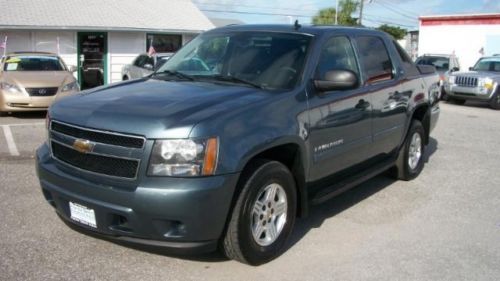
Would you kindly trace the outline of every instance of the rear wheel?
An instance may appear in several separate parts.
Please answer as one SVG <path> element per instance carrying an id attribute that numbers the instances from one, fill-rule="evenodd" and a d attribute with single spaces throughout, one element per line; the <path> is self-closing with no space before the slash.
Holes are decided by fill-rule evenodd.
<path id="1" fill-rule="evenodd" d="M 500 94 L 498 90 L 493 96 L 490 101 L 490 107 L 496 110 L 500 110 Z"/>
<path id="2" fill-rule="evenodd" d="M 423 168 L 424 164 L 423 158 L 425 146 L 424 144 L 425 136 L 425 131 L 420 121 L 416 120 L 413 120 L 410 129 L 403 146 L 400 151 L 396 164 L 397 178 L 403 180 L 409 180 L 413 179 L 419 175 Z"/>
<path id="3" fill-rule="evenodd" d="M 129 77 L 125 75 L 124 77 L 123 75 L 122 81 L 125 81 L 129 80 Z"/>
<path id="4" fill-rule="evenodd" d="M 295 220 L 296 210 L 296 195 L 294 178 L 286 166 L 277 161 L 259 160 L 252 165 L 253 169 L 248 171 L 244 185 L 238 197 L 223 240 L 223 251 L 227 257 L 247 264 L 258 265 L 270 261 L 279 255 L 283 250 L 286 242 L 292 231 Z"/>

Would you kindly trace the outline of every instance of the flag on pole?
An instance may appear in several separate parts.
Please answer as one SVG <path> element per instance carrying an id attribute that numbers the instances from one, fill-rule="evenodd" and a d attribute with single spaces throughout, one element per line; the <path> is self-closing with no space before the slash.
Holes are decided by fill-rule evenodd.
<path id="1" fill-rule="evenodd" d="M 57 40 L 57 54 L 60 55 L 60 39 L 58 35 Z"/>
<path id="2" fill-rule="evenodd" d="M 480 51 L 479 49 L 479 54 L 482 56 L 484 56 L 484 47 L 481 47 Z"/>
<path id="3" fill-rule="evenodd" d="M 148 52 L 148 56 L 150 56 L 150 57 L 156 54 L 156 52 L 153 46 L 153 42 L 154 38 L 153 36 L 150 41 L 150 46 Z"/>

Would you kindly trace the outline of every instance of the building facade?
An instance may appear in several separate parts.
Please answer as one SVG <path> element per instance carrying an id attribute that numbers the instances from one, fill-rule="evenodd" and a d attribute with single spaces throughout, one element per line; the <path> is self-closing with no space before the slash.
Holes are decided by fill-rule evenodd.
<path id="1" fill-rule="evenodd" d="M 40 0 L 36 1 L 20 0 L 12 1 L 0 0 L 0 7 L 4 16 L 0 17 L 0 42 L 6 41 L 6 53 L 18 51 L 39 51 L 59 54 L 67 65 L 77 66 L 77 77 L 83 88 L 91 87 L 122 80 L 121 70 L 124 65 L 131 63 L 138 54 L 147 52 L 152 44 L 156 52 L 164 52 L 173 53 L 198 34 L 215 27 L 190 0 L 108 0 L 104 1 L 92 0 L 81 1 L 75 0 Z"/>
<path id="2" fill-rule="evenodd" d="M 437 54 L 455 54 L 459 59 L 462 70 L 466 70 L 473 65 L 480 57 L 489 55 L 500 54 L 500 14 L 471 14 L 469 15 L 429 16 L 420 17 L 419 40 L 418 53 L 420 55 L 432 53 Z"/>

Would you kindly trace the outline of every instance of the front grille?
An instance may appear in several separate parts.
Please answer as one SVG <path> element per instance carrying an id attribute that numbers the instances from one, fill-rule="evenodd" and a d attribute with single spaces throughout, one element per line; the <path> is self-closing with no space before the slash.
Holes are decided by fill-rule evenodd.
<path id="1" fill-rule="evenodd" d="M 51 125 L 51 130 L 67 135 L 77 138 L 85 139 L 90 141 L 132 148 L 142 148 L 144 144 L 144 139 L 140 137 L 126 136 L 113 133 L 95 131 L 76 127 L 64 124 L 52 120 Z"/>
<path id="2" fill-rule="evenodd" d="M 73 149 L 52 141 L 51 145 L 52 149 L 52 153 L 55 158 L 66 163 L 81 169 L 96 173 L 112 176 L 133 179 L 136 177 L 139 161 L 99 155 L 81 153 Z"/>
<path id="3" fill-rule="evenodd" d="M 48 88 L 25 88 L 25 89 L 31 97 L 32 96 L 52 96 L 56 94 L 58 90 L 58 88 L 56 87 L 52 87 Z"/>
<path id="4" fill-rule="evenodd" d="M 459 85 L 457 86 L 468 87 L 477 87 L 478 83 L 478 78 L 474 77 L 458 76 L 457 76 L 455 80 L 455 84 Z"/>

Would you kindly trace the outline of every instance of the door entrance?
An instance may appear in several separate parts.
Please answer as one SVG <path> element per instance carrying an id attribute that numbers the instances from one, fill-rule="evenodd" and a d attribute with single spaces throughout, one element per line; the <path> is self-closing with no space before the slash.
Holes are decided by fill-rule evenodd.
<path id="1" fill-rule="evenodd" d="M 107 76 L 107 34 L 103 32 L 80 32 L 78 35 L 78 79 L 82 90 L 100 86 L 106 84 Z"/>

